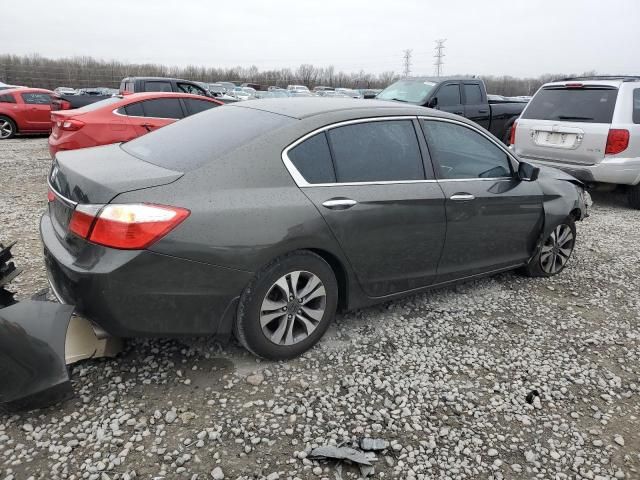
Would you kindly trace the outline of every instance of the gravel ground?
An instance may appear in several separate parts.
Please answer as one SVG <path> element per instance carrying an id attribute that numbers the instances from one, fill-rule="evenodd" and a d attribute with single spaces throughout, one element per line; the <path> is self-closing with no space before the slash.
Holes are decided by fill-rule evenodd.
<path id="1" fill-rule="evenodd" d="M 578 245 L 567 270 L 554 279 L 529 279 L 510 273 L 340 316 L 323 341 L 303 357 L 286 363 L 259 362 L 236 346 L 220 346 L 206 339 L 132 341 L 117 359 L 88 361 L 72 367 L 76 399 L 39 412 L 0 414 L 0 479 L 124 479 L 139 478 L 230 479 L 359 478 L 356 467 L 307 459 L 311 448 L 327 444 L 350 444 L 364 436 L 390 441 L 388 448 L 377 454 L 374 478 L 465 479 L 640 479 L 640 327 L 638 316 L 640 309 L 640 211 L 629 210 L 618 195 L 598 194 L 590 218 L 578 225 Z M 0 241 L 19 240 L 14 256 L 25 271 L 13 285 L 21 299 L 46 287 L 37 223 L 46 202 L 45 176 L 49 166 L 46 139 L 34 138 L 0 142 Z"/>

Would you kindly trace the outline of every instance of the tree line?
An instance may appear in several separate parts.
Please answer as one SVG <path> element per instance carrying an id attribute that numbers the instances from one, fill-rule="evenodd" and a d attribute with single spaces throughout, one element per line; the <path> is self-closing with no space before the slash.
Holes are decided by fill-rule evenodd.
<path id="1" fill-rule="evenodd" d="M 10 84 L 51 89 L 62 86 L 74 88 L 95 87 L 118 88 L 122 78 L 129 76 L 151 76 L 180 78 L 211 83 L 217 81 L 247 82 L 284 87 L 290 84 L 302 84 L 311 88 L 318 85 L 353 88 L 384 88 L 401 77 L 396 72 L 390 71 L 374 74 L 363 71 L 348 73 L 336 70 L 334 66 L 318 67 L 311 64 L 303 64 L 294 69 L 288 68 L 260 70 L 255 66 L 223 68 L 198 66 L 194 65 L 183 67 L 149 64 L 126 63 L 113 60 L 106 61 L 87 56 L 67 58 L 51 59 L 36 54 L 23 56 L 7 54 L 0 54 L 0 81 Z M 509 76 L 479 76 L 486 82 L 488 92 L 505 96 L 532 95 L 543 83 L 569 76 L 565 74 L 547 74 L 532 78 L 520 78 Z"/>

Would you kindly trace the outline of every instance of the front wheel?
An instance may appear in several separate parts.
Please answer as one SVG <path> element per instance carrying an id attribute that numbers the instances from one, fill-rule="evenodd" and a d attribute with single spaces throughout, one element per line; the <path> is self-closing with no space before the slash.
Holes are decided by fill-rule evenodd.
<path id="1" fill-rule="evenodd" d="M 568 262 L 575 246 L 576 232 L 575 222 L 572 218 L 568 218 L 555 228 L 543 242 L 535 256 L 531 259 L 529 263 L 524 269 L 524 273 L 533 277 L 549 277 L 558 274 L 564 269 Z"/>
<path id="2" fill-rule="evenodd" d="M 16 124 L 9 118 L 5 116 L 0 116 L 0 140 L 8 139 L 14 137 L 17 132 Z"/>
<path id="3" fill-rule="evenodd" d="M 280 257 L 259 272 L 242 294 L 240 299 L 235 326 L 236 337 L 245 348 L 258 356 L 273 360 L 281 360 L 296 357 L 312 347 L 322 336 L 335 316 L 338 298 L 338 289 L 335 276 L 331 268 L 320 256 L 308 251 L 299 251 Z"/>

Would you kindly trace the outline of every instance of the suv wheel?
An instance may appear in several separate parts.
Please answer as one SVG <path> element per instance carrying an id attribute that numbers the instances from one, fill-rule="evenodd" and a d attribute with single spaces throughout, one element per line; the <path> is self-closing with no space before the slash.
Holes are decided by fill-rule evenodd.
<path id="1" fill-rule="evenodd" d="M 565 267 L 569 260 L 574 248 L 576 236 L 575 222 L 572 218 L 568 218 L 557 226 L 544 241 L 536 254 L 524 269 L 524 273 L 533 277 L 549 277 L 560 273 Z"/>
<path id="2" fill-rule="evenodd" d="M 0 116 L 0 139 L 8 139 L 14 137 L 17 131 L 15 123 L 9 118 L 4 116 Z"/>
<path id="3" fill-rule="evenodd" d="M 306 251 L 299 251 L 280 257 L 261 270 L 243 292 L 240 299 L 235 326 L 235 334 L 241 344 L 248 350 L 258 356 L 273 360 L 281 360 L 296 357 L 312 347 L 322 336 L 334 318 L 338 299 L 338 290 L 335 276 L 330 266 L 319 255 Z"/>
<path id="4" fill-rule="evenodd" d="M 627 192 L 627 197 L 629 206 L 635 209 L 640 209 L 640 185 L 636 185 L 632 186 L 629 186 Z"/>

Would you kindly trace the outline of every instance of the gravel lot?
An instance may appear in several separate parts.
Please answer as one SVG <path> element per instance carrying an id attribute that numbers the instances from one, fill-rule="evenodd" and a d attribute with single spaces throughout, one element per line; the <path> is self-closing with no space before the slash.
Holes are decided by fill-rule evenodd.
<path id="1" fill-rule="evenodd" d="M 321 344 L 299 359 L 285 363 L 259 362 L 236 346 L 219 346 L 207 339 L 132 341 L 117 359 L 88 361 L 72 367 L 76 399 L 43 411 L 0 414 L 0 479 L 49 479 L 214 478 L 321 479 L 358 478 L 360 472 L 350 464 L 336 470 L 335 463 L 311 461 L 306 457 L 313 447 L 326 444 L 350 444 L 362 437 L 384 438 L 391 444 L 377 455 L 374 478 L 464 479 L 640 479 L 640 247 L 640 212 L 628 209 L 621 197 L 599 193 L 590 218 L 578 225 L 578 245 L 567 270 L 554 279 L 529 279 L 510 273 L 340 316 Z M 13 284 L 22 299 L 46 287 L 37 222 L 46 202 L 46 174 L 50 165 L 45 138 L 28 138 L 0 142 L 0 241 L 20 240 L 13 253 L 25 271 Z"/>

